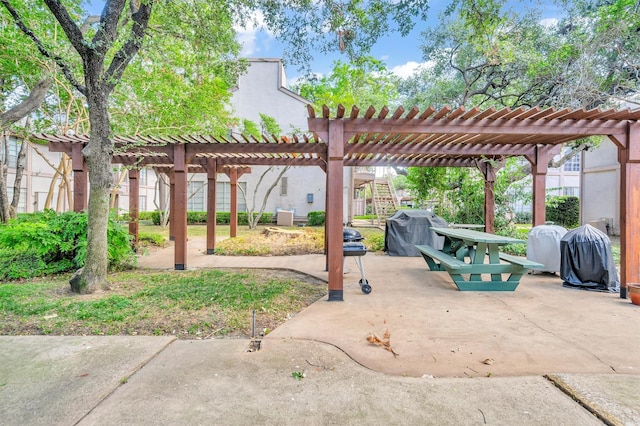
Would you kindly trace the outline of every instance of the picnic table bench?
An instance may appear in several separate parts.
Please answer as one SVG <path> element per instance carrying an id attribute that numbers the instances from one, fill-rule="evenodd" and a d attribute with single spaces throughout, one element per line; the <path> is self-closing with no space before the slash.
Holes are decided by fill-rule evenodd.
<path id="1" fill-rule="evenodd" d="M 498 247 L 508 244 L 520 244 L 526 241 L 468 229 L 436 228 L 431 228 L 436 234 L 446 237 L 442 251 L 427 245 L 419 245 L 415 246 L 428 265 L 431 271 L 447 271 L 460 291 L 512 291 L 516 289 L 523 274 L 529 270 L 543 268 L 542 264 L 519 257 L 500 252 Z"/>

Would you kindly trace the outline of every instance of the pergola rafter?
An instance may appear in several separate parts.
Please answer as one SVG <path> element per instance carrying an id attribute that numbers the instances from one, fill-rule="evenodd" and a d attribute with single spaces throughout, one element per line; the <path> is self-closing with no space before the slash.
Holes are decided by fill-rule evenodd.
<path id="1" fill-rule="evenodd" d="M 496 171 L 507 157 L 522 156 L 531 163 L 533 179 L 533 225 L 544 224 L 545 178 L 549 161 L 564 143 L 590 136 L 601 135 L 609 138 L 618 146 L 622 181 L 621 211 L 625 213 L 621 221 L 621 297 L 626 297 L 626 282 L 640 282 L 640 263 L 630 256 L 640 250 L 640 193 L 637 189 L 640 179 L 640 111 L 608 109 L 576 110 L 547 108 L 488 109 L 472 108 L 430 107 L 421 112 L 417 107 L 406 110 L 401 106 L 392 111 L 385 107 L 377 111 L 372 106 L 363 111 L 355 105 L 348 111 L 344 106 L 337 106 L 334 115 L 326 105 L 318 111 L 308 105 L 309 135 L 280 136 L 263 135 L 259 138 L 245 135 L 223 137 L 190 135 L 113 137 L 117 149 L 112 162 L 134 167 L 151 166 L 169 173 L 176 194 L 172 191 L 172 223 L 175 228 L 176 250 L 176 270 L 186 267 L 186 172 L 207 172 L 210 186 L 215 186 L 215 175 L 220 172 L 227 173 L 232 180 L 244 172 L 239 167 L 262 165 L 319 166 L 327 173 L 326 231 L 329 280 L 329 300 L 343 300 L 342 254 L 343 198 L 342 180 L 345 166 L 464 167 L 478 167 L 485 178 L 485 228 L 492 232 L 494 211 L 493 186 Z M 34 137 L 48 142 L 50 151 L 65 152 L 72 157 L 74 174 L 75 210 L 86 208 L 86 167 L 80 152 L 89 139 L 84 135 L 62 136 L 41 134 Z M 215 237 L 208 234 L 215 231 L 215 190 L 209 190 L 208 209 L 213 209 L 213 226 L 207 230 L 207 252 L 212 254 Z"/>

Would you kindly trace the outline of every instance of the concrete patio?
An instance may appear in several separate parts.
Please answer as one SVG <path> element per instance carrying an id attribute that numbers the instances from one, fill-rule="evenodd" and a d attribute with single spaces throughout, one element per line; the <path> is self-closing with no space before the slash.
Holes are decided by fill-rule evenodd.
<path id="1" fill-rule="evenodd" d="M 558 275 L 526 275 L 515 292 L 459 292 L 446 272 L 430 272 L 423 259 L 367 254 L 363 259 L 373 293 L 364 295 L 357 284 L 360 274 L 354 262 L 347 258 L 344 302 L 317 301 L 263 338 L 259 352 L 247 352 L 249 340 L 176 341 L 169 337 L 0 337 L 0 416 L 5 424 L 474 424 L 531 425 L 547 424 L 582 425 L 589 424 L 640 425 L 640 339 L 633 333 L 640 328 L 640 308 L 615 294 L 589 292 L 564 288 Z M 228 257 L 205 255 L 204 239 L 189 240 L 188 268 L 264 267 L 289 269 L 326 279 L 324 255 L 277 257 Z M 173 265 L 171 247 L 140 258 L 141 268 L 169 269 Z M 396 355 L 365 340 L 370 333 L 382 338 L 387 330 Z M 291 376 L 295 370 L 306 376 L 300 381 Z"/>

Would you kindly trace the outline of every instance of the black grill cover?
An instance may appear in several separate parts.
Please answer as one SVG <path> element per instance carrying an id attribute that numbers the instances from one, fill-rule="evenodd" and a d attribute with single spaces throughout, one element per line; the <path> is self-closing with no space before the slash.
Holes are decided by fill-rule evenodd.
<path id="1" fill-rule="evenodd" d="M 612 253 L 610 240 L 606 234 L 594 227 L 587 224 L 569 232 L 560 240 L 561 262 L 560 274 L 565 286 L 600 291 L 619 292 L 619 281 Z"/>
<path id="2" fill-rule="evenodd" d="M 399 210 L 392 216 L 386 220 L 384 249 L 390 256 L 421 256 L 414 245 L 429 245 L 440 250 L 443 246 L 444 238 L 439 236 L 429 229 L 432 227 L 447 227 L 448 225 L 444 219 L 427 210 Z"/>

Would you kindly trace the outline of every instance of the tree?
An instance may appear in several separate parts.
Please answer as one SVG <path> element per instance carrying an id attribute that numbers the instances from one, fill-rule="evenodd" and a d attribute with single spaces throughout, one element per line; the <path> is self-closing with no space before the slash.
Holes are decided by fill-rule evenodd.
<path id="1" fill-rule="evenodd" d="M 385 106 L 390 106 L 398 102 L 398 93 L 397 88 L 398 78 L 387 69 L 385 63 L 370 56 L 365 56 L 348 63 L 340 61 L 334 62 L 331 73 L 323 77 L 311 76 L 301 80 L 294 88 L 300 95 L 313 102 L 315 108 L 319 110 L 324 104 L 333 109 L 340 104 L 349 110 L 354 104 L 360 107 L 374 106 L 379 109 Z"/>
<path id="2" fill-rule="evenodd" d="M 86 40 L 79 26 L 63 3 L 55 0 L 45 0 L 46 5 L 61 26 L 69 41 L 82 61 L 84 81 L 79 80 L 70 63 L 52 51 L 28 26 L 8 0 L 2 0 L 2 3 L 12 16 L 20 29 L 32 39 L 43 56 L 55 61 L 71 84 L 81 93 L 86 96 L 91 124 L 90 139 L 83 152 L 88 168 L 91 188 L 89 200 L 88 215 L 91 219 L 87 231 L 87 256 L 85 266 L 71 280 L 71 288 L 78 293 L 92 292 L 99 286 L 107 286 L 106 278 L 107 270 L 107 237 L 108 207 L 110 191 L 113 180 L 110 170 L 111 160 L 114 149 L 111 133 L 108 105 L 109 97 L 135 53 L 140 49 L 152 10 L 153 2 L 129 3 L 129 17 L 124 12 L 126 0 L 107 1 L 97 28 Z M 118 32 L 123 26 L 120 21 L 121 16 L 126 28 L 126 36 L 120 38 Z"/>
<path id="3" fill-rule="evenodd" d="M 479 2 L 472 0 L 457 0 L 451 4 L 439 25 L 423 32 L 423 50 L 425 57 L 432 65 L 406 81 L 402 87 L 407 99 L 419 105 L 441 105 L 448 103 L 456 105 L 512 107 L 527 106 L 585 108 L 589 109 L 630 100 L 637 93 L 640 80 L 640 43 L 637 36 L 640 20 L 636 0 L 620 0 L 612 2 L 590 1 L 565 2 L 567 16 L 556 25 L 541 24 L 538 13 L 529 10 L 520 14 L 507 10 L 504 0 L 490 0 Z"/>
<path id="4" fill-rule="evenodd" d="M 203 133 L 221 135 L 225 134 L 232 119 L 230 110 L 225 107 L 231 96 L 230 88 L 236 83 L 238 75 L 245 67 L 243 62 L 236 59 L 241 47 L 235 39 L 232 15 L 227 11 L 225 2 L 211 2 L 205 6 L 196 2 L 159 2 L 155 8 L 146 34 L 144 47 L 132 60 L 115 90 L 111 100 L 111 113 L 114 118 L 112 127 L 113 133 L 129 135 L 145 134 L 162 135 L 181 133 Z M 199 29 L 191 28 L 190 23 L 201 23 Z"/>
<path id="5" fill-rule="evenodd" d="M 436 205 L 438 214 L 450 222 L 463 223 L 479 223 L 484 221 L 484 180 L 479 170 L 475 168 L 425 168 L 412 167 L 408 169 L 407 182 L 409 187 L 419 203 Z M 496 174 L 495 188 L 496 216 L 496 227 L 501 228 L 507 225 L 508 218 L 513 216 L 510 206 L 516 201 L 530 201 L 530 194 L 523 189 L 530 183 L 528 175 L 523 173 L 521 165 L 517 159 L 511 157 Z"/>
<path id="6" fill-rule="evenodd" d="M 297 64 L 303 69 L 309 71 L 309 66 L 314 51 L 321 54 L 334 52 L 340 50 L 352 61 L 368 54 L 371 48 L 382 35 L 397 32 L 406 37 L 417 22 L 426 20 L 430 0 L 330 0 L 308 1 L 284 0 L 280 1 L 270 0 L 262 2 L 261 9 L 267 24 L 277 37 L 287 41 L 288 48 L 285 52 L 285 61 Z M 308 47 L 313 46 L 313 50 Z"/>
<path id="7" fill-rule="evenodd" d="M 12 24 L 9 16 L 0 15 L 0 85 L 0 136 L 2 140 L 2 154 L 0 180 L 0 221 L 5 222 L 10 218 L 15 217 L 21 194 L 20 187 L 23 172 L 27 146 L 25 121 L 42 103 L 53 82 L 48 68 L 49 64 L 39 59 L 34 45 Z M 46 16 L 42 7 L 37 7 L 28 11 L 31 18 L 41 29 L 47 29 L 50 34 L 55 33 L 53 19 Z M 9 201 L 7 180 L 9 147 L 14 145 L 18 147 L 16 164 L 12 165 L 16 169 L 13 187 L 13 197 Z M 22 8 L 22 12 L 27 12 L 27 8 Z"/>
<path id="8" fill-rule="evenodd" d="M 73 277 L 71 285 L 75 292 L 89 292 L 100 286 L 106 286 L 107 260 L 106 234 L 109 196 L 112 183 L 110 161 L 114 150 L 109 112 L 109 99 L 132 59 L 142 46 L 156 1 L 150 0 L 110 0 L 106 2 L 99 21 L 85 37 L 78 24 L 81 14 L 71 13 L 62 0 L 44 0 L 45 4 L 62 28 L 70 44 L 77 53 L 76 58 L 66 58 L 60 55 L 37 34 L 10 0 L 0 0 L 20 29 L 34 42 L 42 56 L 55 61 L 60 70 L 76 89 L 86 97 L 91 125 L 89 142 L 83 151 L 89 173 L 90 192 L 88 213 L 87 260 L 84 268 Z M 262 10 L 266 22 L 278 35 L 291 43 L 290 56 L 300 63 L 306 63 L 309 56 L 308 46 L 319 40 L 325 40 L 319 46 L 321 50 L 335 50 L 335 45 L 326 41 L 340 32 L 350 34 L 345 44 L 346 51 L 355 56 L 369 48 L 379 36 L 395 29 L 406 35 L 413 25 L 413 16 L 424 17 L 428 8 L 428 0 L 382 1 L 363 2 L 354 0 L 341 2 L 327 0 L 318 2 L 262 1 L 244 0 L 202 3 L 184 0 L 172 2 L 158 2 L 158 8 L 167 6 L 180 25 L 175 32 L 192 38 L 197 48 L 197 36 L 209 41 L 218 34 L 217 24 L 229 22 L 228 16 L 242 25 L 252 11 Z M 389 27 L 388 17 L 392 17 L 398 27 Z"/>
<path id="9" fill-rule="evenodd" d="M 452 3 L 440 25 L 424 32 L 424 54 L 432 65 L 400 84 L 405 101 L 422 106 L 433 105 L 441 107 L 446 104 L 489 107 L 515 107 L 525 106 L 587 108 L 618 104 L 621 100 L 630 101 L 632 96 L 637 93 L 640 74 L 640 45 L 637 34 L 640 23 L 636 1 L 621 0 L 609 4 L 602 2 L 568 2 L 568 16 L 556 26 L 543 26 L 535 14 L 528 13 L 520 15 L 507 11 L 503 0 L 491 0 L 485 1 L 462 0 Z M 550 160 L 550 167 L 558 167 L 581 151 L 598 145 L 599 138 L 589 138 L 572 142 L 559 159 Z M 429 170 L 417 169 L 409 172 L 417 187 L 418 183 L 438 175 Z M 518 170 L 509 174 L 513 182 L 520 182 L 521 176 L 530 174 L 530 163 L 518 162 Z M 444 176 L 459 175 L 461 171 L 446 171 Z M 503 195 L 496 184 L 496 199 Z"/>

